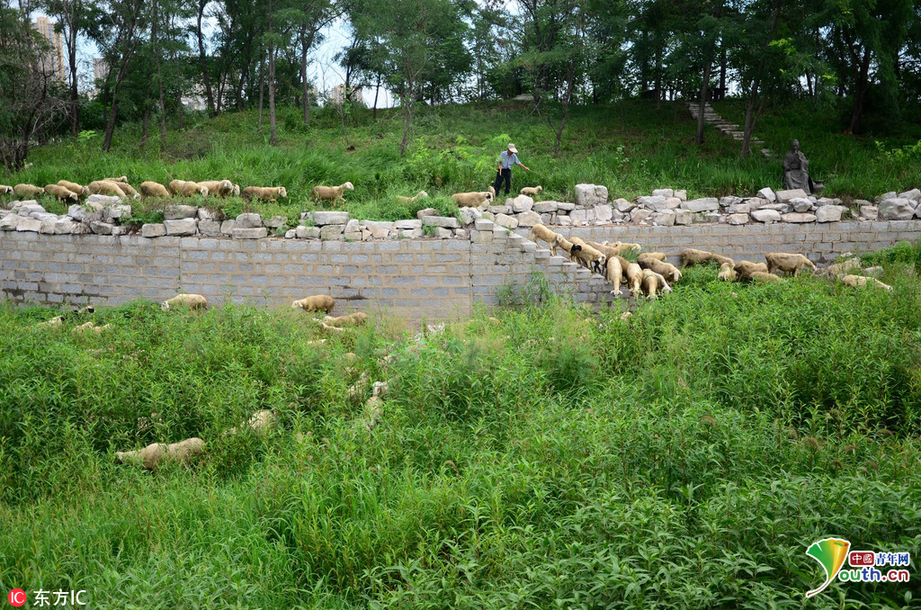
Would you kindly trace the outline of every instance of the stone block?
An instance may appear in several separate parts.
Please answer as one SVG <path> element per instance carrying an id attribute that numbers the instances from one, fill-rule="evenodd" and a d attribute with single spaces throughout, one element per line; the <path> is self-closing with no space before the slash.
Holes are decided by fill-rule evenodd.
<path id="1" fill-rule="evenodd" d="M 199 220 L 198 227 L 200 233 L 205 236 L 214 237 L 220 236 L 222 235 L 220 222 L 209 219 L 207 220 Z"/>
<path id="2" fill-rule="evenodd" d="M 792 205 L 794 212 L 801 213 L 805 213 L 811 211 L 813 207 L 813 202 L 806 198 L 795 198 L 791 200 L 790 199 L 789 204 Z"/>
<path id="3" fill-rule="evenodd" d="M 634 203 L 622 198 L 617 198 L 613 203 L 616 210 L 620 212 L 625 213 L 629 212 L 637 206 Z"/>
<path id="4" fill-rule="evenodd" d="M 164 210 L 164 220 L 179 220 L 184 219 L 197 218 L 198 214 L 198 208 L 193 206 L 185 205 L 169 205 Z"/>
<path id="5" fill-rule="evenodd" d="M 232 235 L 232 232 L 235 227 L 236 223 L 235 219 L 229 219 L 221 222 L 221 233 L 228 236 Z"/>
<path id="6" fill-rule="evenodd" d="M 534 205 L 534 199 L 526 195 L 520 195 L 511 200 L 511 209 L 513 213 L 519 213 L 531 211 Z"/>
<path id="7" fill-rule="evenodd" d="M 772 189 L 768 187 L 766 187 L 758 191 L 758 196 L 766 200 L 771 203 L 776 203 L 777 199 L 776 195 Z"/>
<path id="8" fill-rule="evenodd" d="M 370 237 L 374 239 L 386 239 L 390 231 L 393 229 L 394 223 L 392 222 L 362 221 L 361 227 L 370 233 Z M 319 237 L 319 230 L 318 228 L 316 237 Z"/>
<path id="9" fill-rule="evenodd" d="M 667 209 L 667 198 L 664 196 L 642 196 L 637 198 L 637 205 L 641 206 L 653 211 L 660 212 Z"/>
<path id="10" fill-rule="evenodd" d="M 421 210 L 417 211 L 416 215 L 417 219 L 421 220 L 427 216 L 436 216 L 439 211 L 434 208 L 426 208 Z"/>
<path id="11" fill-rule="evenodd" d="M 596 206 L 594 210 L 595 216 L 595 224 L 607 224 L 612 221 L 614 213 L 613 207 L 608 204 Z"/>
<path id="12" fill-rule="evenodd" d="M 258 239 L 267 237 L 267 228 L 263 227 L 235 227 L 232 232 L 232 239 Z"/>
<path id="13" fill-rule="evenodd" d="M 236 217 L 235 229 L 249 229 L 262 227 L 263 225 L 262 219 L 260 215 L 255 213 L 243 213 Z"/>
<path id="14" fill-rule="evenodd" d="M 674 197 L 679 199 L 681 201 L 686 201 L 688 198 L 686 190 L 678 190 L 674 191 Z"/>
<path id="15" fill-rule="evenodd" d="M 197 220 L 193 217 L 188 217 L 180 220 L 165 220 L 163 224 L 165 227 L 167 235 L 176 236 L 181 236 L 194 235 L 197 230 Z"/>
<path id="16" fill-rule="evenodd" d="M 434 216 L 424 216 L 421 221 L 423 226 L 429 226 L 453 229 L 460 228 L 460 224 L 457 218 L 452 217 Z"/>
<path id="17" fill-rule="evenodd" d="M 570 212 L 576 208 L 576 204 L 572 203 L 562 202 L 557 202 L 558 212 Z"/>
<path id="18" fill-rule="evenodd" d="M 98 206 L 101 209 L 108 205 L 116 205 L 121 203 L 122 198 L 115 196 L 110 196 L 98 194 L 90 194 L 84 203 L 94 207 Z"/>
<path id="19" fill-rule="evenodd" d="M 677 209 L 673 212 L 675 212 L 675 224 L 684 226 L 689 225 L 693 223 L 693 213 L 688 210 Z"/>
<path id="20" fill-rule="evenodd" d="M 100 221 L 92 221 L 90 224 L 90 228 L 92 232 L 96 234 L 107 235 L 111 235 L 113 232 L 113 224 L 107 223 Z"/>
<path id="21" fill-rule="evenodd" d="M 638 223 L 646 221 L 654 213 L 644 208 L 635 208 L 630 214 L 630 221 L 633 223 Z"/>
<path id="22" fill-rule="evenodd" d="M 831 205 L 820 206 L 816 211 L 816 221 L 821 223 L 834 222 L 840 221 L 842 214 L 847 208 L 843 206 Z"/>
<path id="23" fill-rule="evenodd" d="M 544 202 L 539 202 L 534 204 L 532 210 L 540 214 L 556 212 L 558 208 L 557 202 L 553 201 L 546 201 Z"/>
<path id="24" fill-rule="evenodd" d="M 790 190 L 786 190 L 775 192 L 776 201 L 780 203 L 786 203 L 798 198 L 806 198 L 807 194 L 801 189 L 794 189 Z"/>
<path id="25" fill-rule="evenodd" d="M 908 199 L 912 201 L 916 204 L 921 203 L 921 191 L 917 187 L 908 191 L 899 194 L 898 198 Z"/>
<path id="26" fill-rule="evenodd" d="M 676 221 L 676 212 L 670 210 L 654 213 L 652 216 L 652 222 L 659 226 L 674 226 Z"/>
<path id="27" fill-rule="evenodd" d="M 287 221 L 286 217 L 281 215 L 277 215 L 267 219 L 263 219 L 263 225 L 270 229 L 277 229 L 286 225 Z"/>
<path id="28" fill-rule="evenodd" d="M 42 221 L 29 217 L 20 217 L 14 229 L 19 232 L 33 232 L 37 233 L 41 231 Z"/>
<path id="29" fill-rule="evenodd" d="M 458 211 L 462 224 L 466 226 L 472 224 L 483 216 L 482 212 L 475 208 L 467 207 L 461 207 Z"/>
<path id="30" fill-rule="evenodd" d="M 811 223 L 816 221 L 816 217 L 814 214 L 793 212 L 782 215 L 782 221 L 788 223 Z"/>
<path id="31" fill-rule="evenodd" d="M 321 229 L 315 226 L 309 227 L 303 226 L 299 226 L 294 229 L 296 238 L 301 239 L 320 239 L 321 235 Z M 384 232 L 383 239 L 387 236 Z"/>
<path id="32" fill-rule="evenodd" d="M 768 224 L 781 221 L 782 219 L 781 215 L 778 211 L 770 209 L 760 209 L 751 212 L 750 215 L 756 221 Z"/>
<path id="33" fill-rule="evenodd" d="M 143 224 L 140 231 L 141 236 L 147 238 L 161 237 L 166 235 L 166 229 L 164 224 L 160 223 L 154 223 L 150 224 Z"/>
<path id="34" fill-rule="evenodd" d="M 663 197 L 667 199 L 668 198 L 674 197 L 674 189 L 665 188 L 667 189 L 656 189 L 652 191 L 652 196 L 658 196 Z"/>
<path id="35" fill-rule="evenodd" d="M 914 207 L 910 200 L 901 198 L 891 198 L 882 201 L 878 207 L 878 215 L 881 220 L 907 220 L 914 217 Z"/>
<path id="36" fill-rule="evenodd" d="M 407 230 L 414 230 L 422 228 L 422 221 L 417 219 L 415 220 L 399 220 L 394 222 L 394 229 L 402 231 Z"/>
<path id="37" fill-rule="evenodd" d="M 504 214 L 498 214 L 496 217 L 496 222 L 499 226 L 511 229 L 517 228 L 518 224 L 517 218 Z"/>
<path id="38" fill-rule="evenodd" d="M 876 221 L 878 218 L 878 209 L 876 206 L 868 205 L 864 205 L 860 207 L 860 217 L 866 220 L 872 221 Z"/>
<path id="39" fill-rule="evenodd" d="M 518 226 L 523 227 L 531 227 L 537 224 L 541 224 L 541 216 L 533 211 L 527 211 L 514 216 L 518 221 Z"/>
<path id="40" fill-rule="evenodd" d="M 495 225 L 492 221 L 484 219 L 479 219 L 475 221 L 475 229 L 481 231 L 492 231 Z"/>
<path id="41" fill-rule="evenodd" d="M 679 209 L 682 202 L 682 200 L 676 197 L 671 197 L 666 199 L 666 208 L 672 210 Z"/>
<path id="42" fill-rule="evenodd" d="M 329 211 L 316 211 L 313 216 L 314 223 L 318 226 L 323 227 L 329 225 L 345 225 L 349 219 L 349 212 Z M 420 223 L 419 226 L 421 226 L 421 222 L 417 220 L 415 221 L 405 221 Z"/>
<path id="43" fill-rule="evenodd" d="M 575 209 L 569 213 L 569 217 L 573 225 L 577 226 L 582 225 L 593 224 L 595 219 L 594 209 Z"/>
<path id="44" fill-rule="evenodd" d="M 602 205 L 607 203 L 608 193 L 607 187 L 601 185 L 587 184 L 578 184 L 575 186 L 576 204 L 592 207 L 596 205 Z"/>
<path id="45" fill-rule="evenodd" d="M 345 224 L 331 224 L 320 227 L 320 238 L 325 241 L 332 240 L 337 240 L 341 238 L 344 232 Z"/>
<path id="46" fill-rule="evenodd" d="M 685 209 L 694 212 L 698 212 L 717 211 L 719 208 L 719 200 L 715 198 L 702 198 L 689 201 L 685 201 L 681 203 L 681 209 Z"/>
<path id="47" fill-rule="evenodd" d="M 749 213 L 736 213 L 728 215 L 728 224 L 733 225 L 741 225 L 748 224 L 749 220 Z"/>

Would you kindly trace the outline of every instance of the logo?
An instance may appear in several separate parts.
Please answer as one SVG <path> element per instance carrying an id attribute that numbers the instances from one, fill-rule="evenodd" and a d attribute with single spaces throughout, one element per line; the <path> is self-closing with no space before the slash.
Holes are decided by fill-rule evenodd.
<path id="1" fill-rule="evenodd" d="M 11 605 L 15 607 L 19 607 L 23 606 L 26 602 L 26 593 L 21 589 L 14 589 L 9 592 L 8 600 Z"/>
<path id="2" fill-rule="evenodd" d="M 805 553 L 821 564 L 826 574 L 826 580 L 820 587 L 806 593 L 807 599 L 821 592 L 836 578 L 843 582 L 910 582 L 910 575 L 908 569 L 892 569 L 885 572 L 876 568 L 885 566 L 902 567 L 910 567 L 910 553 L 902 552 L 850 551 L 850 542 L 842 539 L 828 538 L 813 543 Z M 846 560 L 852 569 L 842 569 Z"/>

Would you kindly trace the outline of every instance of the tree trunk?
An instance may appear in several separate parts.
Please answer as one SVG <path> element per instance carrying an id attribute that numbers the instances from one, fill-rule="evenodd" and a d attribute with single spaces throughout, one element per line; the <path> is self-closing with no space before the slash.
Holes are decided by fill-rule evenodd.
<path id="1" fill-rule="evenodd" d="M 268 87 L 269 95 L 270 146 L 277 146 L 278 142 L 277 135 L 275 96 L 276 60 L 275 56 L 276 52 L 274 42 L 270 45 L 269 52 Z M 269 34 L 273 34 L 273 20 L 270 14 L 269 23 Z"/>
<path id="2" fill-rule="evenodd" d="M 259 102 L 258 125 L 257 132 L 261 134 L 262 131 L 264 100 L 264 67 L 263 62 L 260 62 L 260 70 L 259 93 Z"/>
<path id="3" fill-rule="evenodd" d="M 165 105 L 164 100 L 163 83 L 160 52 L 159 52 L 157 35 L 158 19 L 158 0 L 153 0 L 152 6 L 153 16 L 151 27 L 151 36 L 154 53 L 156 57 L 157 77 L 159 96 L 160 130 L 161 143 L 166 137 Z M 145 136 L 144 140 L 146 140 L 146 123 L 149 117 L 149 105 L 145 110 L 145 129 Z"/>
<path id="4" fill-rule="evenodd" d="M 139 146 L 142 152 L 146 145 L 148 135 L 148 131 L 150 114 L 150 104 L 147 102 L 145 102 L 145 109 L 143 117 L 142 126 L 142 137 Z"/>
<path id="5" fill-rule="evenodd" d="M 375 90 L 375 94 L 373 106 L 373 117 L 375 121 L 377 117 L 377 107 L 379 91 L 381 83 L 381 77 L 379 73 L 377 76 L 377 82 Z"/>
<path id="6" fill-rule="evenodd" d="M 79 135 L 80 127 L 80 109 L 78 88 L 77 65 L 77 37 L 78 31 L 76 14 L 79 10 L 73 2 L 70 6 L 71 12 L 67 15 L 66 19 L 68 23 L 68 31 L 65 39 L 67 48 L 70 73 L 70 91 L 72 134 L 75 137 Z"/>
<path id="7" fill-rule="evenodd" d="M 118 105 L 118 95 L 120 87 L 127 73 L 127 67 L 133 54 L 139 43 L 139 39 L 134 37 L 134 41 L 124 54 L 121 63 L 114 87 L 112 91 L 112 102 L 109 114 L 104 140 L 101 148 L 105 152 L 109 152 L 113 136 Z M 130 41 L 135 31 L 134 27 L 135 21 L 126 35 L 126 40 Z"/>
<path id="8" fill-rule="evenodd" d="M 855 89 L 854 104 L 850 121 L 849 129 L 852 134 L 856 134 L 860 132 L 860 124 L 865 94 L 868 87 L 868 73 L 870 64 L 871 54 L 869 48 L 865 49 L 863 60 L 858 68 L 858 72 L 855 84 Z"/>
<path id="9" fill-rule="evenodd" d="M 755 123 L 763 108 L 764 99 L 758 104 L 761 76 L 765 68 L 765 63 L 763 60 L 759 63 L 753 83 L 746 109 L 746 114 L 741 155 L 743 157 L 748 157 L 751 153 L 750 144 Z M 776 33 L 779 17 L 784 0 L 777 0 L 773 16 L 768 45 L 772 42 Z M 756 103 L 759 107 L 755 112 Z"/>
<path id="10" fill-rule="evenodd" d="M 202 25 L 203 13 L 209 0 L 198 0 L 197 26 L 196 30 L 199 50 L 199 55 L 203 79 L 209 111 L 209 115 L 212 117 L 216 116 L 215 106 L 213 96 L 207 59 L 203 40 Z"/>
<path id="11" fill-rule="evenodd" d="M 696 144 L 703 144 L 704 140 L 703 136 L 705 122 L 704 111 L 707 101 L 708 88 L 716 42 L 714 36 L 714 40 L 707 45 L 707 49 L 705 53 L 705 61 L 703 77 L 700 93 L 698 122 L 695 140 Z M 721 0 L 716 15 L 717 19 L 720 19 L 723 7 L 723 2 Z"/>

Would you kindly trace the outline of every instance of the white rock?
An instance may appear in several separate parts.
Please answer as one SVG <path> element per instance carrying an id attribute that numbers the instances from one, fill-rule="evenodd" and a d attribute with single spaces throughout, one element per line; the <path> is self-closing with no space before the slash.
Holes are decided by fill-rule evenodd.
<path id="1" fill-rule="evenodd" d="M 879 220 L 907 220 L 913 218 L 915 214 L 914 207 L 909 199 L 891 198 L 883 201 L 879 204 L 878 209 Z"/>
<path id="2" fill-rule="evenodd" d="M 510 229 L 517 228 L 518 224 L 518 220 L 514 217 L 504 214 L 498 214 L 495 221 L 497 225 Z"/>
<path id="3" fill-rule="evenodd" d="M 511 200 L 511 208 L 512 212 L 517 213 L 527 212 L 531 211 L 534 205 L 534 199 L 525 195 L 520 195 Z"/>
<path id="4" fill-rule="evenodd" d="M 667 209 L 675 210 L 673 209 L 679 209 L 681 204 L 683 200 L 676 197 L 671 197 L 666 199 L 666 205 Z"/>
<path id="5" fill-rule="evenodd" d="M 688 210 L 676 209 L 678 210 L 674 210 L 675 214 L 675 225 L 689 225 L 693 223 L 693 213 Z"/>
<path id="6" fill-rule="evenodd" d="M 576 205 L 577 204 L 565 202 L 557 202 L 558 211 L 569 212 L 575 209 Z"/>
<path id="7" fill-rule="evenodd" d="M 318 211 L 314 213 L 314 221 L 317 226 L 336 225 L 345 225 L 349 219 L 349 212 L 329 211 Z M 407 221 L 420 223 L 421 228 L 421 221 Z"/>
<path id="8" fill-rule="evenodd" d="M 664 211 L 658 212 L 652 215 L 652 223 L 659 226 L 675 226 L 676 214 L 673 210 L 666 210 Z"/>
<path id="9" fill-rule="evenodd" d="M 650 210 L 659 212 L 667 209 L 667 198 L 663 196 L 642 196 L 637 198 L 637 204 Z"/>
<path id="10" fill-rule="evenodd" d="M 235 227 L 232 232 L 232 239 L 258 239 L 267 237 L 267 228 L 263 227 L 249 227 L 247 228 Z"/>
<path id="11" fill-rule="evenodd" d="M 891 191 L 878 196 L 874 199 L 878 204 L 885 200 L 898 198 L 896 191 Z"/>
<path id="12" fill-rule="evenodd" d="M 803 198 L 795 198 L 789 201 L 790 205 L 792 205 L 794 211 L 798 213 L 802 213 L 809 212 L 813 207 L 813 203 L 809 199 Z"/>
<path id="13" fill-rule="evenodd" d="M 608 191 L 607 187 L 601 185 L 587 184 L 579 184 L 575 185 L 576 203 L 578 205 L 593 206 L 607 204 L 608 195 Z"/>
<path id="14" fill-rule="evenodd" d="M 638 223 L 646 221 L 654 213 L 644 208 L 635 208 L 630 214 L 630 222 L 634 223 Z"/>
<path id="15" fill-rule="evenodd" d="M 360 237 L 350 236 L 352 234 L 360 232 L 360 222 L 356 219 L 350 219 L 345 227 L 344 232 L 347 238 L 352 239 L 360 239 Z"/>
<path id="16" fill-rule="evenodd" d="M 69 206 L 67 216 L 79 222 L 89 222 L 95 220 L 100 220 L 104 209 L 104 205 L 100 203 L 92 203 L 88 202 L 83 205 L 76 204 Z M 119 198 L 111 198 L 117 201 Z"/>
<path id="17" fill-rule="evenodd" d="M 277 229 L 287 224 L 287 218 L 281 215 L 277 215 L 267 219 L 263 219 L 262 221 L 265 227 L 272 229 Z"/>
<path id="18" fill-rule="evenodd" d="M 427 216 L 436 216 L 439 211 L 434 208 L 426 208 L 416 212 L 417 219 L 422 219 Z"/>
<path id="19" fill-rule="evenodd" d="M 454 232 L 455 237 L 459 239 L 468 239 L 469 235 L 467 230 L 465 229 L 455 229 Z"/>
<path id="20" fill-rule="evenodd" d="M 772 189 L 768 187 L 766 187 L 758 191 L 758 195 L 763 198 L 767 200 L 768 202 L 773 203 L 777 201 L 777 197 Z"/>
<path id="21" fill-rule="evenodd" d="M 103 207 L 107 205 L 116 205 L 122 202 L 122 198 L 115 196 L 109 196 L 98 194 L 90 194 L 84 203 L 95 207 L 97 204 Z"/>
<path id="22" fill-rule="evenodd" d="M 200 220 L 199 219 L 198 226 L 199 233 L 204 236 L 211 237 L 218 237 L 222 235 L 221 226 L 221 222 L 210 219 Z"/>
<path id="23" fill-rule="evenodd" d="M 669 198 L 674 197 L 674 190 L 666 188 L 667 189 L 657 189 L 653 190 L 652 195 L 655 196 L 660 196 L 665 198 Z"/>
<path id="24" fill-rule="evenodd" d="M 94 221 L 90 223 L 90 228 L 92 232 L 96 234 L 107 235 L 111 235 L 113 232 L 113 228 L 114 228 L 112 224 L 99 221 Z"/>
<path id="25" fill-rule="evenodd" d="M 232 233 L 236 223 L 235 219 L 226 219 L 221 224 L 221 233 L 228 236 L 232 235 Z"/>
<path id="26" fill-rule="evenodd" d="M 75 224 L 70 218 L 65 216 L 60 218 L 54 225 L 54 234 L 69 234 L 73 233 Z"/>
<path id="27" fill-rule="evenodd" d="M 777 191 L 776 195 L 776 200 L 781 203 L 785 203 L 797 198 L 806 198 L 807 194 L 801 189 L 794 189 L 790 190 Z"/>
<path id="28" fill-rule="evenodd" d="M 166 229 L 163 223 L 152 223 L 150 224 L 143 224 L 140 232 L 142 237 L 149 238 L 164 236 L 166 235 Z"/>
<path id="29" fill-rule="evenodd" d="M 790 213 L 782 215 L 782 221 L 790 223 L 811 223 L 816 221 L 816 216 L 812 214 L 804 213 Z"/>
<path id="30" fill-rule="evenodd" d="M 780 212 L 770 209 L 760 209 L 751 212 L 750 215 L 756 221 L 768 224 L 775 222 L 779 222 L 782 220 Z"/>
<path id="31" fill-rule="evenodd" d="M 393 228 L 396 230 L 414 230 L 422 228 L 422 220 L 399 220 L 394 222 Z"/>
<path id="32" fill-rule="evenodd" d="M 686 201 L 688 197 L 687 194 L 686 190 L 676 190 L 674 193 L 674 197 L 677 198 L 682 201 Z"/>
<path id="33" fill-rule="evenodd" d="M 15 230 L 21 232 L 40 232 L 42 224 L 42 221 L 29 217 L 20 217 L 15 227 Z"/>
<path id="34" fill-rule="evenodd" d="M 733 225 L 743 225 L 749 222 L 749 213 L 736 213 L 728 215 L 728 224 Z"/>
<path id="35" fill-rule="evenodd" d="M 131 206 L 126 204 L 113 204 L 105 207 L 103 211 L 102 220 L 110 224 L 119 219 L 125 219 L 130 218 L 132 211 Z"/>
<path id="36" fill-rule="evenodd" d="M 864 205 L 860 207 L 860 217 L 866 220 L 872 221 L 876 221 L 878 218 L 878 207 L 870 205 Z"/>
<path id="37" fill-rule="evenodd" d="M 361 225 L 363 229 L 369 231 L 372 239 L 386 239 L 389 233 L 394 228 L 394 222 L 362 221 Z M 319 238 L 319 230 L 317 230 L 316 238 Z M 468 209 L 473 209 L 471 208 L 461 208 L 461 210 Z"/>
<path id="38" fill-rule="evenodd" d="M 602 205 L 596 206 L 594 210 L 595 216 L 595 224 L 605 224 L 610 223 L 613 218 L 614 211 L 611 205 L 606 204 Z"/>
<path id="39" fill-rule="evenodd" d="M 197 218 L 198 214 L 198 208 L 193 206 L 185 205 L 170 205 L 165 208 L 164 213 L 164 220 L 177 220 L 182 219 Z M 108 199 L 119 199 L 116 197 L 109 197 Z"/>
<path id="40" fill-rule="evenodd" d="M 9 214 L 0 219 L 0 230 L 5 230 L 10 231 L 15 230 L 20 220 L 20 216 L 13 214 Z"/>
<path id="41" fill-rule="evenodd" d="M 461 226 L 458 220 L 454 217 L 432 216 L 427 216 L 422 218 L 422 226 L 432 226 L 452 229 L 459 228 Z"/>
<path id="42" fill-rule="evenodd" d="M 575 209 L 568 215 L 574 226 L 582 226 L 594 223 L 595 219 L 594 209 Z"/>
<path id="43" fill-rule="evenodd" d="M 734 196 L 727 196 L 720 198 L 719 202 L 721 207 L 728 207 L 742 202 L 741 198 Z"/>
<path id="44" fill-rule="evenodd" d="M 258 228 L 263 226 L 262 218 L 259 214 L 253 213 L 243 213 L 236 217 L 235 229 L 243 229 Z"/>
<path id="45" fill-rule="evenodd" d="M 163 224 L 165 227 L 167 235 L 184 236 L 194 235 L 197 230 L 197 221 L 195 217 L 176 220 L 164 220 Z"/>
<path id="46" fill-rule="evenodd" d="M 517 218 L 519 227 L 531 227 L 537 224 L 541 224 L 541 219 L 540 215 L 532 211 L 527 211 L 514 216 Z"/>
<path id="47" fill-rule="evenodd" d="M 844 206 L 830 205 L 820 206 L 816 211 L 816 222 L 837 222 L 841 220 L 842 213 L 848 209 Z"/>
<path id="48" fill-rule="evenodd" d="M 321 235 L 321 231 L 319 227 L 313 226 L 309 227 L 300 225 L 294 229 L 296 239 L 320 239 Z M 387 236 L 386 232 L 379 238 L 386 238 Z"/>
<path id="49" fill-rule="evenodd" d="M 198 219 L 201 221 L 218 221 L 222 220 L 222 212 L 210 210 L 206 208 L 198 208 Z"/>
<path id="50" fill-rule="evenodd" d="M 461 207 L 458 211 L 462 224 L 466 226 L 474 223 L 484 215 L 477 208 L 465 207 Z"/>
<path id="51" fill-rule="evenodd" d="M 751 205 L 745 202 L 729 205 L 726 211 L 728 214 L 748 214 L 751 210 Z"/>
<path id="52" fill-rule="evenodd" d="M 614 202 L 615 207 L 617 211 L 624 213 L 630 212 L 632 210 L 636 207 L 634 203 L 622 198 L 617 198 Z"/>
<path id="53" fill-rule="evenodd" d="M 341 238 L 344 232 L 345 224 L 331 224 L 322 226 L 320 230 L 320 238 L 325 241 L 333 240 L 337 240 Z"/>
<path id="54" fill-rule="evenodd" d="M 290 229 L 285 232 L 285 239 L 295 239 L 296 237 L 296 230 L 294 229 Z"/>
<path id="55" fill-rule="evenodd" d="M 454 235 L 453 230 L 451 229 L 440 227 L 436 227 L 435 232 L 435 237 L 442 239 L 451 239 Z"/>
<path id="56" fill-rule="evenodd" d="M 702 198 L 689 201 L 685 201 L 681 203 L 681 209 L 685 209 L 694 212 L 718 211 L 719 207 L 719 201 L 715 198 Z"/>
<path id="57" fill-rule="evenodd" d="M 558 208 L 557 202 L 553 201 L 547 201 L 543 202 L 539 202 L 535 203 L 532 209 L 536 212 L 541 214 L 545 213 L 549 213 L 556 212 Z"/>
<path id="58" fill-rule="evenodd" d="M 902 198 L 911 200 L 917 203 L 921 202 L 921 190 L 917 188 L 898 194 L 898 198 Z"/>

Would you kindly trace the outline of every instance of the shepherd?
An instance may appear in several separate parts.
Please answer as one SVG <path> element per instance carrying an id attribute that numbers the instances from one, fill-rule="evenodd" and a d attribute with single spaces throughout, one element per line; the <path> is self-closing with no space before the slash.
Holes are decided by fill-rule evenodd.
<path id="1" fill-rule="evenodd" d="M 497 161 L 498 169 L 495 181 L 493 187 L 498 195 L 503 179 L 505 182 L 505 195 L 509 195 L 511 187 L 511 167 L 514 165 L 519 165 L 527 171 L 531 170 L 521 163 L 517 156 L 517 149 L 513 143 L 509 143 L 506 151 L 501 152 Z"/>

